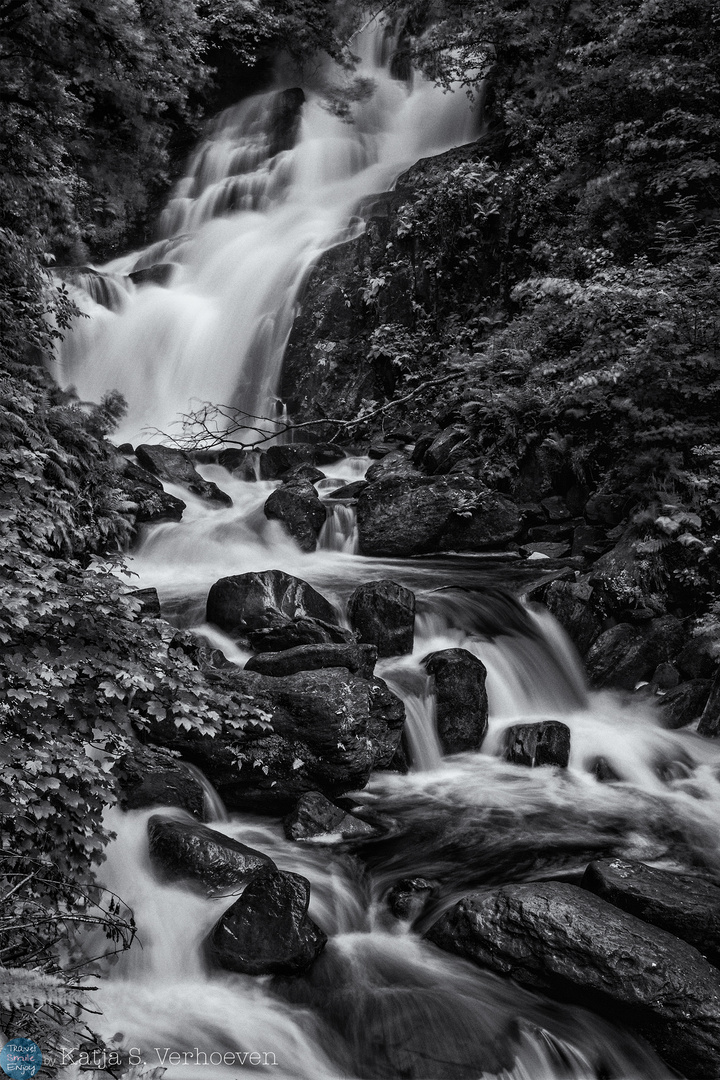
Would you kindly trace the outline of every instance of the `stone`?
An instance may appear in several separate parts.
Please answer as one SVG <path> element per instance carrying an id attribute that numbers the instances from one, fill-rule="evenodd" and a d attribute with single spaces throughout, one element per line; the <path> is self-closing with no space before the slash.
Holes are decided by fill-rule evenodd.
<path id="1" fill-rule="evenodd" d="M 368 823 L 335 805 L 320 792 L 312 791 L 302 795 L 294 809 L 284 820 L 283 825 L 286 837 L 294 841 L 311 841 L 319 839 L 327 843 L 329 838 L 338 838 L 342 840 L 357 839 L 364 839 L 377 835 L 377 830 Z"/>
<path id="2" fill-rule="evenodd" d="M 196 887 L 211 897 L 237 891 L 259 873 L 275 868 L 274 862 L 266 855 L 204 825 L 154 814 L 148 821 L 148 834 L 150 861 L 160 879 L 169 883 L 181 883 Z"/>
<path id="3" fill-rule="evenodd" d="M 145 588 L 147 589 L 132 590 L 128 595 L 140 602 L 140 616 L 147 617 L 160 618 L 162 614 L 160 602 L 156 588 Z"/>
<path id="4" fill-rule="evenodd" d="M 316 466 L 320 464 L 330 464 L 343 458 L 345 452 L 339 447 L 333 447 L 329 444 L 319 444 L 299 442 L 295 443 L 271 446 L 261 455 L 260 466 L 260 479 L 284 479 L 286 474 L 294 467 L 304 463 Z"/>
<path id="5" fill-rule="evenodd" d="M 687 679 L 712 679 L 716 673 L 720 664 L 720 632 L 703 632 L 704 628 L 696 622 L 690 621 L 688 639 L 678 654 L 676 661 L 681 674 Z"/>
<path id="6" fill-rule="evenodd" d="M 124 811 L 157 807 L 172 807 L 184 810 L 199 820 L 204 819 L 205 792 L 199 780 L 189 767 L 168 751 L 158 747 L 138 746 L 122 762 L 122 769 L 119 774 L 123 778 L 117 780 L 118 806 Z"/>
<path id="7" fill-rule="evenodd" d="M 214 960 L 224 969 L 251 975 L 297 975 L 310 967 L 326 945 L 327 936 L 307 914 L 310 896 L 310 883 L 298 874 L 276 871 L 263 875 L 250 882 L 240 898 L 228 910 L 216 926 L 212 935 L 212 952 Z"/>
<path id="8" fill-rule="evenodd" d="M 219 506 L 232 506 L 232 499 L 214 483 L 203 479 L 197 471 L 188 454 L 181 450 L 160 445 L 143 444 L 136 448 L 136 457 L 143 467 L 163 480 L 186 488 L 201 499 Z"/>
<path id="9" fill-rule="evenodd" d="M 699 877 L 649 867 L 641 862 L 621 859 L 607 859 L 590 862 L 581 881 L 581 886 L 617 907 L 680 938 L 696 948 L 712 965 L 720 966 L 720 888 Z"/>
<path id="10" fill-rule="evenodd" d="M 554 523 L 568 521 L 572 516 L 564 499 L 559 496 L 552 496 L 542 499 L 541 504 L 549 521 Z"/>
<path id="11" fill-rule="evenodd" d="M 720 736 L 720 669 L 719 667 L 712 682 L 708 700 L 703 711 L 698 728 L 698 733 L 703 736 L 715 738 Z"/>
<path id="12" fill-rule="evenodd" d="M 570 753 L 570 730 L 568 726 L 558 721 L 543 721 L 538 723 L 515 725 L 507 729 L 505 737 L 504 759 L 510 762 L 531 767 L 547 765 L 562 767 L 567 767 Z"/>
<path id="13" fill-rule="evenodd" d="M 169 720 L 157 720 L 139 733 L 147 742 L 173 750 L 204 773 L 229 811 L 246 808 L 288 810 L 305 791 L 319 790 L 330 798 L 364 787 L 375 767 L 387 767 L 401 742 L 404 706 L 379 680 L 367 681 L 342 668 L 330 668 L 273 678 L 250 671 L 215 671 L 214 680 L 230 700 L 238 700 L 237 713 L 230 706 L 214 731 L 182 730 Z"/>
<path id="14" fill-rule="evenodd" d="M 602 623 L 592 606 L 593 590 L 587 580 L 575 581 L 554 580 L 542 588 L 538 596 L 561 625 L 576 646 L 581 655 L 585 655 L 593 643 L 601 633 Z M 534 600 L 537 596 L 533 591 L 529 597 Z"/>
<path id="15" fill-rule="evenodd" d="M 366 555 L 400 557 L 446 550 L 478 551 L 501 547 L 515 538 L 520 528 L 520 514 L 517 506 L 503 497 L 491 492 L 476 478 L 463 474 L 453 476 L 388 478 L 369 485 L 358 498 L 358 524 L 361 551 Z"/>
<path id="16" fill-rule="evenodd" d="M 164 491 L 161 482 L 149 472 L 129 461 L 124 460 L 121 465 L 121 476 L 118 484 L 126 497 L 135 504 L 134 513 L 136 524 L 155 524 L 163 522 L 180 521 L 186 506 L 183 501 Z"/>
<path id="17" fill-rule="evenodd" d="M 452 426 L 446 428 L 437 435 L 426 449 L 422 458 L 423 469 L 430 474 L 437 474 L 448 473 L 454 464 L 464 456 L 468 456 L 470 444 L 467 431 L 464 427 Z"/>
<path id="18" fill-rule="evenodd" d="M 365 583 L 354 590 L 348 602 L 348 618 L 351 626 L 362 643 L 375 646 L 379 657 L 397 656 L 411 653 L 413 648 L 415 611 L 415 596 L 411 591 L 390 580 L 384 579 Z"/>
<path id="19" fill-rule="evenodd" d="M 584 513 L 589 523 L 593 525 L 603 525 L 613 527 L 621 523 L 629 506 L 629 500 L 624 496 L 616 494 L 608 495 L 593 495 L 586 501 Z"/>
<path id="20" fill-rule="evenodd" d="M 218 454 L 217 463 L 226 469 L 236 478 L 245 482 L 252 482 L 257 479 L 256 470 L 257 454 L 251 451 L 238 448 L 227 448 Z"/>
<path id="21" fill-rule="evenodd" d="M 372 679 L 377 657 L 377 650 L 373 645 L 351 643 L 343 644 L 322 643 L 300 646 L 282 651 L 258 654 L 250 658 L 245 666 L 245 671 L 254 671 L 273 677 L 280 677 L 304 671 L 341 667 L 368 680 Z"/>
<path id="22" fill-rule="evenodd" d="M 576 556 L 597 557 L 598 554 L 612 544 L 607 538 L 607 532 L 603 528 L 587 525 L 579 525 L 573 529 L 571 555 Z"/>
<path id="23" fill-rule="evenodd" d="M 632 691 L 640 681 L 651 679 L 652 674 L 660 663 L 671 660 L 679 650 L 684 636 L 682 623 L 671 615 L 655 619 L 650 619 L 643 625 L 619 623 L 604 632 L 595 640 L 586 657 L 586 667 L 591 684 L 599 688 L 614 687 Z"/>
<path id="24" fill-rule="evenodd" d="M 639 1032 L 669 1065 L 685 1076 L 716 1080 L 720 1075 L 720 973 L 689 944 L 574 885 L 555 881 L 509 886 L 466 896 L 431 927 L 427 937 L 439 947 L 528 985 L 619 1018 L 623 1025 Z"/>
<path id="25" fill-rule="evenodd" d="M 465 649 L 447 649 L 430 654 L 424 661 L 426 669 L 433 679 L 436 700 L 437 732 L 444 754 L 451 754 L 479 750 L 487 732 L 488 726 L 488 700 L 485 686 L 487 670 L 480 660 Z"/>
<path id="26" fill-rule="evenodd" d="M 167 287 L 171 282 L 175 269 L 175 263 L 159 263 L 151 266 L 136 270 L 131 272 L 128 276 L 135 286 L 154 285 L 160 287 Z"/>
<path id="27" fill-rule="evenodd" d="M 307 99 L 304 92 L 299 86 L 279 91 L 275 94 L 271 105 L 269 131 L 268 155 L 273 156 L 281 152 L 292 149 L 296 142 L 301 122 L 303 105 Z"/>
<path id="28" fill-rule="evenodd" d="M 331 491 L 327 496 L 328 499 L 338 500 L 355 501 L 368 485 L 366 480 L 359 480 L 344 485 Z"/>
<path id="29" fill-rule="evenodd" d="M 295 479 L 290 483 L 286 483 L 271 493 L 264 505 L 265 516 L 270 520 L 279 520 L 298 545 L 302 551 L 311 552 L 316 550 L 318 537 L 326 519 L 327 511 L 310 480 Z"/>
<path id="30" fill-rule="evenodd" d="M 422 916 L 429 903 L 439 892 L 439 883 L 422 877 L 404 878 L 397 882 L 390 891 L 387 898 L 388 907 L 395 918 L 412 923 Z"/>
<path id="31" fill-rule="evenodd" d="M 676 687 L 680 680 L 679 673 L 676 667 L 667 661 L 662 661 L 656 668 L 650 681 L 651 688 L 654 690 L 661 690 L 666 691 Z"/>
<path id="32" fill-rule="evenodd" d="M 701 716 L 709 698 L 712 684 L 711 680 L 705 679 L 695 679 L 681 684 L 669 690 L 663 695 L 656 698 L 660 720 L 663 727 L 673 730 L 679 729 L 688 725 Z"/>
<path id="33" fill-rule="evenodd" d="M 338 614 L 332 605 L 306 582 L 278 570 L 270 570 L 257 573 L 253 572 L 219 579 L 211 588 L 208 596 L 206 620 L 231 636 L 248 638 L 258 651 L 273 651 L 308 644 L 346 641 L 353 636 L 339 626 Z"/>
<path id="34" fill-rule="evenodd" d="M 559 559 L 570 555 L 571 548 L 568 542 L 533 541 L 524 543 L 521 548 L 521 553 L 527 556 L 538 555 L 542 555 L 550 559 Z"/>
<path id="35" fill-rule="evenodd" d="M 306 461 L 292 467 L 284 474 L 283 481 L 286 484 L 297 481 L 306 481 L 313 485 L 326 478 L 325 473 Z"/>
<path id="36" fill-rule="evenodd" d="M 599 782 L 604 783 L 611 783 L 619 781 L 620 777 L 604 756 L 598 756 L 591 764 L 590 771 L 592 771 Z"/>
<path id="37" fill-rule="evenodd" d="M 368 468 L 365 475 L 365 480 L 369 483 L 374 483 L 383 479 L 410 477 L 418 477 L 422 475 L 412 463 L 408 454 L 403 451 L 395 449 L 385 455 Z"/>

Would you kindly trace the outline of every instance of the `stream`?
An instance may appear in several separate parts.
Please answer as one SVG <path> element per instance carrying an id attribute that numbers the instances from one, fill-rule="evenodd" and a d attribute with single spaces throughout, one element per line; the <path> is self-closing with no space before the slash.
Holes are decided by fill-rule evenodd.
<path id="1" fill-rule="evenodd" d="M 554 565 L 505 556 L 430 556 L 406 561 L 370 559 L 359 554 L 353 507 L 334 505 L 314 554 L 301 553 L 279 523 L 266 520 L 262 507 L 276 481 L 240 481 L 218 465 L 203 465 L 199 471 L 232 497 L 233 506 L 217 510 L 181 488 L 165 487 L 188 505 L 181 522 L 150 526 L 129 559 L 137 587 L 157 587 L 165 617 L 203 637 L 240 666 L 250 657 L 203 619 L 207 591 L 223 575 L 282 569 L 309 582 L 341 610 L 359 583 L 387 577 L 413 590 L 418 598 L 414 650 L 410 656 L 381 660 L 376 671 L 405 702 L 412 772 L 376 774 L 355 800 L 390 817 L 398 827 L 365 849 L 363 862 L 334 847 L 293 844 L 285 839 L 280 819 L 217 811 L 211 827 L 269 854 L 281 869 L 300 873 L 312 883 L 311 915 L 331 939 L 311 973 L 292 979 L 233 975 L 209 968 L 203 943 L 232 898 L 209 899 L 157 881 L 149 866 L 146 822 L 153 811 L 111 812 L 109 826 L 117 832 L 99 877 L 134 910 L 139 938 L 98 981 L 101 1031 L 108 1045 L 128 1050 L 141 1075 L 163 1067 L 169 1080 L 261 1073 L 290 1080 L 440 1078 L 463 1080 L 661 1080 L 672 1075 L 647 1046 L 619 1027 L 569 1003 L 560 1004 L 444 953 L 422 939 L 423 928 L 471 888 L 551 878 L 577 882 L 589 859 L 609 855 L 637 858 L 671 869 L 699 865 L 720 876 L 720 749 L 691 732 L 662 730 L 648 701 L 589 689 L 573 647 L 553 617 L 520 599 Z M 90 401 L 117 387 L 129 405 L 117 442 L 157 441 L 200 401 L 236 403 L 253 416 L 275 416 L 282 358 L 306 275 L 322 252 L 363 229 L 355 210 L 362 198 L 387 189 L 412 162 L 474 138 L 479 122 L 463 93 L 445 94 L 416 74 L 408 84 L 391 77 L 392 38 L 381 25 L 370 24 L 357 43 L 361 72 L 373 78 L 376 92 L 356 106 L 354 125 L 330 114 L 309 91 L 295 147 L 270 153 L 274 92 L 252 98 L 218 117 L 169 202 L 155 244 L 102 268 L 114 285 L 111 308 L 91 278 L 74 292 L 86 315 L 62 347 L 61 379 Z M 443 758 L 434 725 L 434 702 L 421 661 L 429 652 L 466 648 L 486 665 L 491 726 L 481 752 Z M 523 769 L 501 759 L 503 731 L 514 722 L 560 719 L 572 729 L 569 769 Z M 416 930 L 390 917 L 384 898 L 395 881 L 417 875 L 442 881 L 441 896 Z M 370 460 L 351 457 L 328 468 L 320 493 L 363 476 Z M 160 263 L 169 265 L 169 283 L 135 287 L 126 275 Z M 610 764 L 620 782 L 601 785 L 593 771 L 599 756 Z"/>

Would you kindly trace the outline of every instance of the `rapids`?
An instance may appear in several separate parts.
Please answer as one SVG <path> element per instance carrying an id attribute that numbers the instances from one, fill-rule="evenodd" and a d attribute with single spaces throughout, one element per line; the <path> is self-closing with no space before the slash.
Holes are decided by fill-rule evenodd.
<path id="1" fill-rule="evenodd" d="M 517 599 L 553 566 L 498 556 L 436 556 L 398 562 L 360 557 L 353 508 L 333 503 L 316 553 L 304 555 L 262 508 L 274 482 L 241 482 L 216 465 L 200 469 L 233 497 L 233 506 L 216 510 L 180 489 L 173 491 L 188 504 L 182 522 L 148 528 L 130 560 L 139 587 L 157 587 L 166 617 L 199 633 L 240 666 L 249 656 L 203 620 L 207 588 L 221 576 L 278 567 L 306 579 L 340 607 L 359 582 L 387 576 L 413 589 L 418 599 L 413 655 L 382 661 L 377 671 L 405 702 L 412 771 L 407 775 L 379 774 L 354 798 L 394 820 L 389 836 L 365 846 L 362 862 L 339 849 L 289 843 L 278 820 L 226 813 L 211 789 L 207 792 L 213 827 L 271 855 L 281 868 L 303 874 L 312 884 L 311 914 L 331 939 L 311 974 L 291 980 L 230 975 L 209 968 L 204 941 L 232 896 L 211 900 L 155 880 L 149 865 L 145 811 L 108 815 L 115 837 L 99 877 L 134 910 L 139 936 L 130 951 L 97 971 L 98 1029 L 108 1045 L 129 1051 L 141 1077 L 168 1066 L 167 1080 L 230 1079 L 254 1071 L 294 1080 L 344 1078 L 440 1080 L 660 1080 L 671 1075 L 650 1050 L 622 1029 L 570 1004 L 560 1005 L 439 951 L 387 913 L 383 896 L 398 879 L 419 874 L 442 881 L 442 891 L 426 922 L 470 888 L 549 877 L 577 880 L 590 857 L 621 853 L 668 867 L 702 866 L 720 878 L 720 750 L 691 732 L 664 732 L 642 698 L 589 691 L 574 649 L 551 617 Z M 354 212 L 363 197 L 387 188 L 415 160 L 472 138 L 478 123 L 463 94 L 444 94 L 416 75 L 409 85 L 390 77 L 391 42 L 383 27 L 370 25 L 359 40 L 360 73 L 373 78 L 376 92 L 357 107 L 352 126 L 333 116 L 308 92 L 296 147 L 271 155 L 268 124 L 275 94 L 254 97 L 221 115 L 194 156 L 163 217 L 158 243 L 103 268 L 112 283 L 112 310 L 76 286 L 75 295 L 90 318 L 80 321 L 62 348 L 61 379 L 89 400 L 117 387 L 130 406 L 117 441 L 158 439 L 198 402 L 237 403 L 250 415 L 275 416 L 282 357 L 305 276 L 320 253 L 363 228 Z M 431 650 L 469 648 L 487 667 L 491 726 L 482 752 L 443 759 L 434 725 L 433 702 L 421 661 Z M 502 732 L 512 722 L 558 717 L 572 729 L 570 768 L 525 770 L 500 759 Z M 320 494 L 363 475 L 369 461 L 351 458 L 330 467 Z M 160 262 L 172 266 L 169 286 L 134 286 L 127 275 Z M 600 785 L 592 770 L 602 755 L 622 782 Z"/>

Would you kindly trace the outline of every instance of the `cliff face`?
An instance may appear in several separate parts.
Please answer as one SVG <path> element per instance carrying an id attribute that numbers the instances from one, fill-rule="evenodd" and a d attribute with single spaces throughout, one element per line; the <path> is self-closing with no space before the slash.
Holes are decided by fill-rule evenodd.
<path id="1" fill-rule="evenodd" d="M 448 178 L 459 168 L 469 169 L 483 158 L 480 141 L 419 161 L 400 177 L 393 191 L 377 195 L 358 209 L 367 220 L 363 234 L 328 251 L 314 268 L 308 280 L 286 351 L 281 394 L 295 420 L 352 416 L 365 400 L 383 401 L 392 396 L 427 344 L 428 333 L 441 335 L 443 321 L 472 296 L 489 292 L 480 282 L 490 283 L 494 266 L 482 264 L 438 266 L 438 250 L 433 233 L 409 228 L 407 218 L 424 201 L 436 202 Z M 390 326 L 395 339 L 407 338 L 407 356 L 399 353 L 394 340 L 390 347 L 386 330 Z"/>

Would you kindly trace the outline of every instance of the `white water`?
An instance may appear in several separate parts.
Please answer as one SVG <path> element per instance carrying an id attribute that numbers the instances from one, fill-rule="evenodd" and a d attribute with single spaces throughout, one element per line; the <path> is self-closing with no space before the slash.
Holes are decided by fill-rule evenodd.
<path id="1" fill-rule="evenodd" d="M 202 402 L 238 406 L 253 416 L 275 417 L 283 351 L 295 316 L 298 293 L 308 271 L 323 251 L 363 228 L 353 214 L 361 198 L 388 189 L 401 171 L 419 159 L 470 140 L 478 123 L 464 94 L 446 94 L 417 75 L 410 86 L 391 78 L 384 59 L 388 45 L 383 28 L 375 24 L 362 33 L 354 46 L 361 59 L 357 74 L 375 81 L 375 93 L 354 109 L 352 125 L 330 114 L 316 94 L 308 93 L 296 147 L 269 157 L 268 129 L 276 92 L 252 98 L 224 112 L 194 156 L 161 221 L 164 239 L 146 251 L 127 256 L 106 268 L 119 275 L 159 262 L 171 262 L 176 267 L 171 287 L 131 286 L 122 310 L 110 311 L 80 293 L 79 302 L 92 319 L 80 320 L 62 348 L 61 369 L 63 383 L 76 386 L 82 399 L 97 400 L 112 387 L 122 392 L 130 407 L 117 439 L 136 442 L 159 438 L 154 429 L 179 434 L 177 418 Z"/>
<path id="2" fill-rule="evenodd" d="M 232 496 L 233 506 L 215 511 L 180 488 L 175 491 L 188 505 L 183 521 L 149 529 L 132 560 L 140 586 L 158 587 L 166 613 L 199 632 L 240 666 L 249 656 L 203 619 L 206 590 L 219 576 L 278 567 L 308 580 L 342 608 L 352 587 L 371 578 L 391 577 L 414 589 L 419 599 L 413 655 L 382 662 L 377 671 L 405 699 L 414 772 L 376 777 L 358 799 L 395 820 L 399 830 L 367 855 L 371 870 L 332 849 L 289 844 L 277 820 L 229 814 L 208 793 L 214 827 L 270 854 L 281 868 L 302 873 L 312 884 L 311 913 L 331 940 L 310 976 L 285 983 L 218 972 L 207 963 L 203 941 L 233 897 L 211 900 L 154 879 L 147 854 L 147 811 L 111 818 L 117 834 L 101 876 L 135 911 L 140 939 L 101 983 L 102 1035 L 139 1049 L 148 1068 L 164 1064 L 158 1054 L 187 1053 L 191 1060 L 168 1071 L 168 1080 L 220 1073 L 237 1080 L 238 1066 L 197 1064 L 192 1053 L 259 1052 L 276 1060 L 259 1071 L 288 1079 L 490 1077 L 506 1080 L 591 1080 L 600 1073 L 631 1080 L 660 1080 L 668 1074 L 657 1060 L 598 1018 L 566 1006 L 561 1008 L 434 949 L 387 915 L 383 894 L 399 878 L 420 873 L 443 882 L 442 907 L 474 886 L 578 873 L 597 854 L 620 853 L 668 866 L 700 865 L 720 874 L 720 751 L 691 733 L 660 730 L 650 705 L 586 691 L 580 665 L 563 633 L 549 616 L 524 610 L 499 590 L 532 580 L 528 568 L 482 558 L 381 561 L 360 558 L 352 507 L 334 506 L 315 554 L 303 554 L 262 508 L 273 482 L 245 483 L 210 465 L 201 471 Z M 361 43 L 362 72 L 377 79 L 377 94 L 359 107 L 354 127 L 332 118 L 310 94 L 297 147 L 270 159 L 265 122 L 273 97 L 264 95 L 225 113 L 197 153 L 164 216 L 162 241 L 111 266 L 115 276 L 165 260 L 175 265 L 171 288 L 129 286 L 116 312 L 82 299 L 91 319 L 80 323 L 62 353 L 63 377 L 89 399 L 119 387 L 131 406 L 120 439 L 138 439 L 146 426 L 167 431 L 195 400 L 240 404 L 248 413 L 274 414 L 282 354 L 304 275 L 321 251 L 360 226 L 350 220 L 360 197 L 385 188 L 414 159 L 467 139 L 475 122 L 463 97 L 445 96 L 416 77 L 411 88 L 390 79 L 379 59 L 382 33 L 375 29 Z M 421 661 L 430 651 L 459 647 L 469 650 L 487 666 L 491 729 L 481 752 L 443 759 L 434 725 L 434 699 Z M 569 770 L 527 770 L 501 760 L 503 732 L 512 722 L 559 718 L 572 729 Z M 345 461 L 329 467 L 325 490 L 362 476 L 369 461 Z M 602 755 L 622 779 L 620 784 L 600 785 L 591 771 Z"/>

